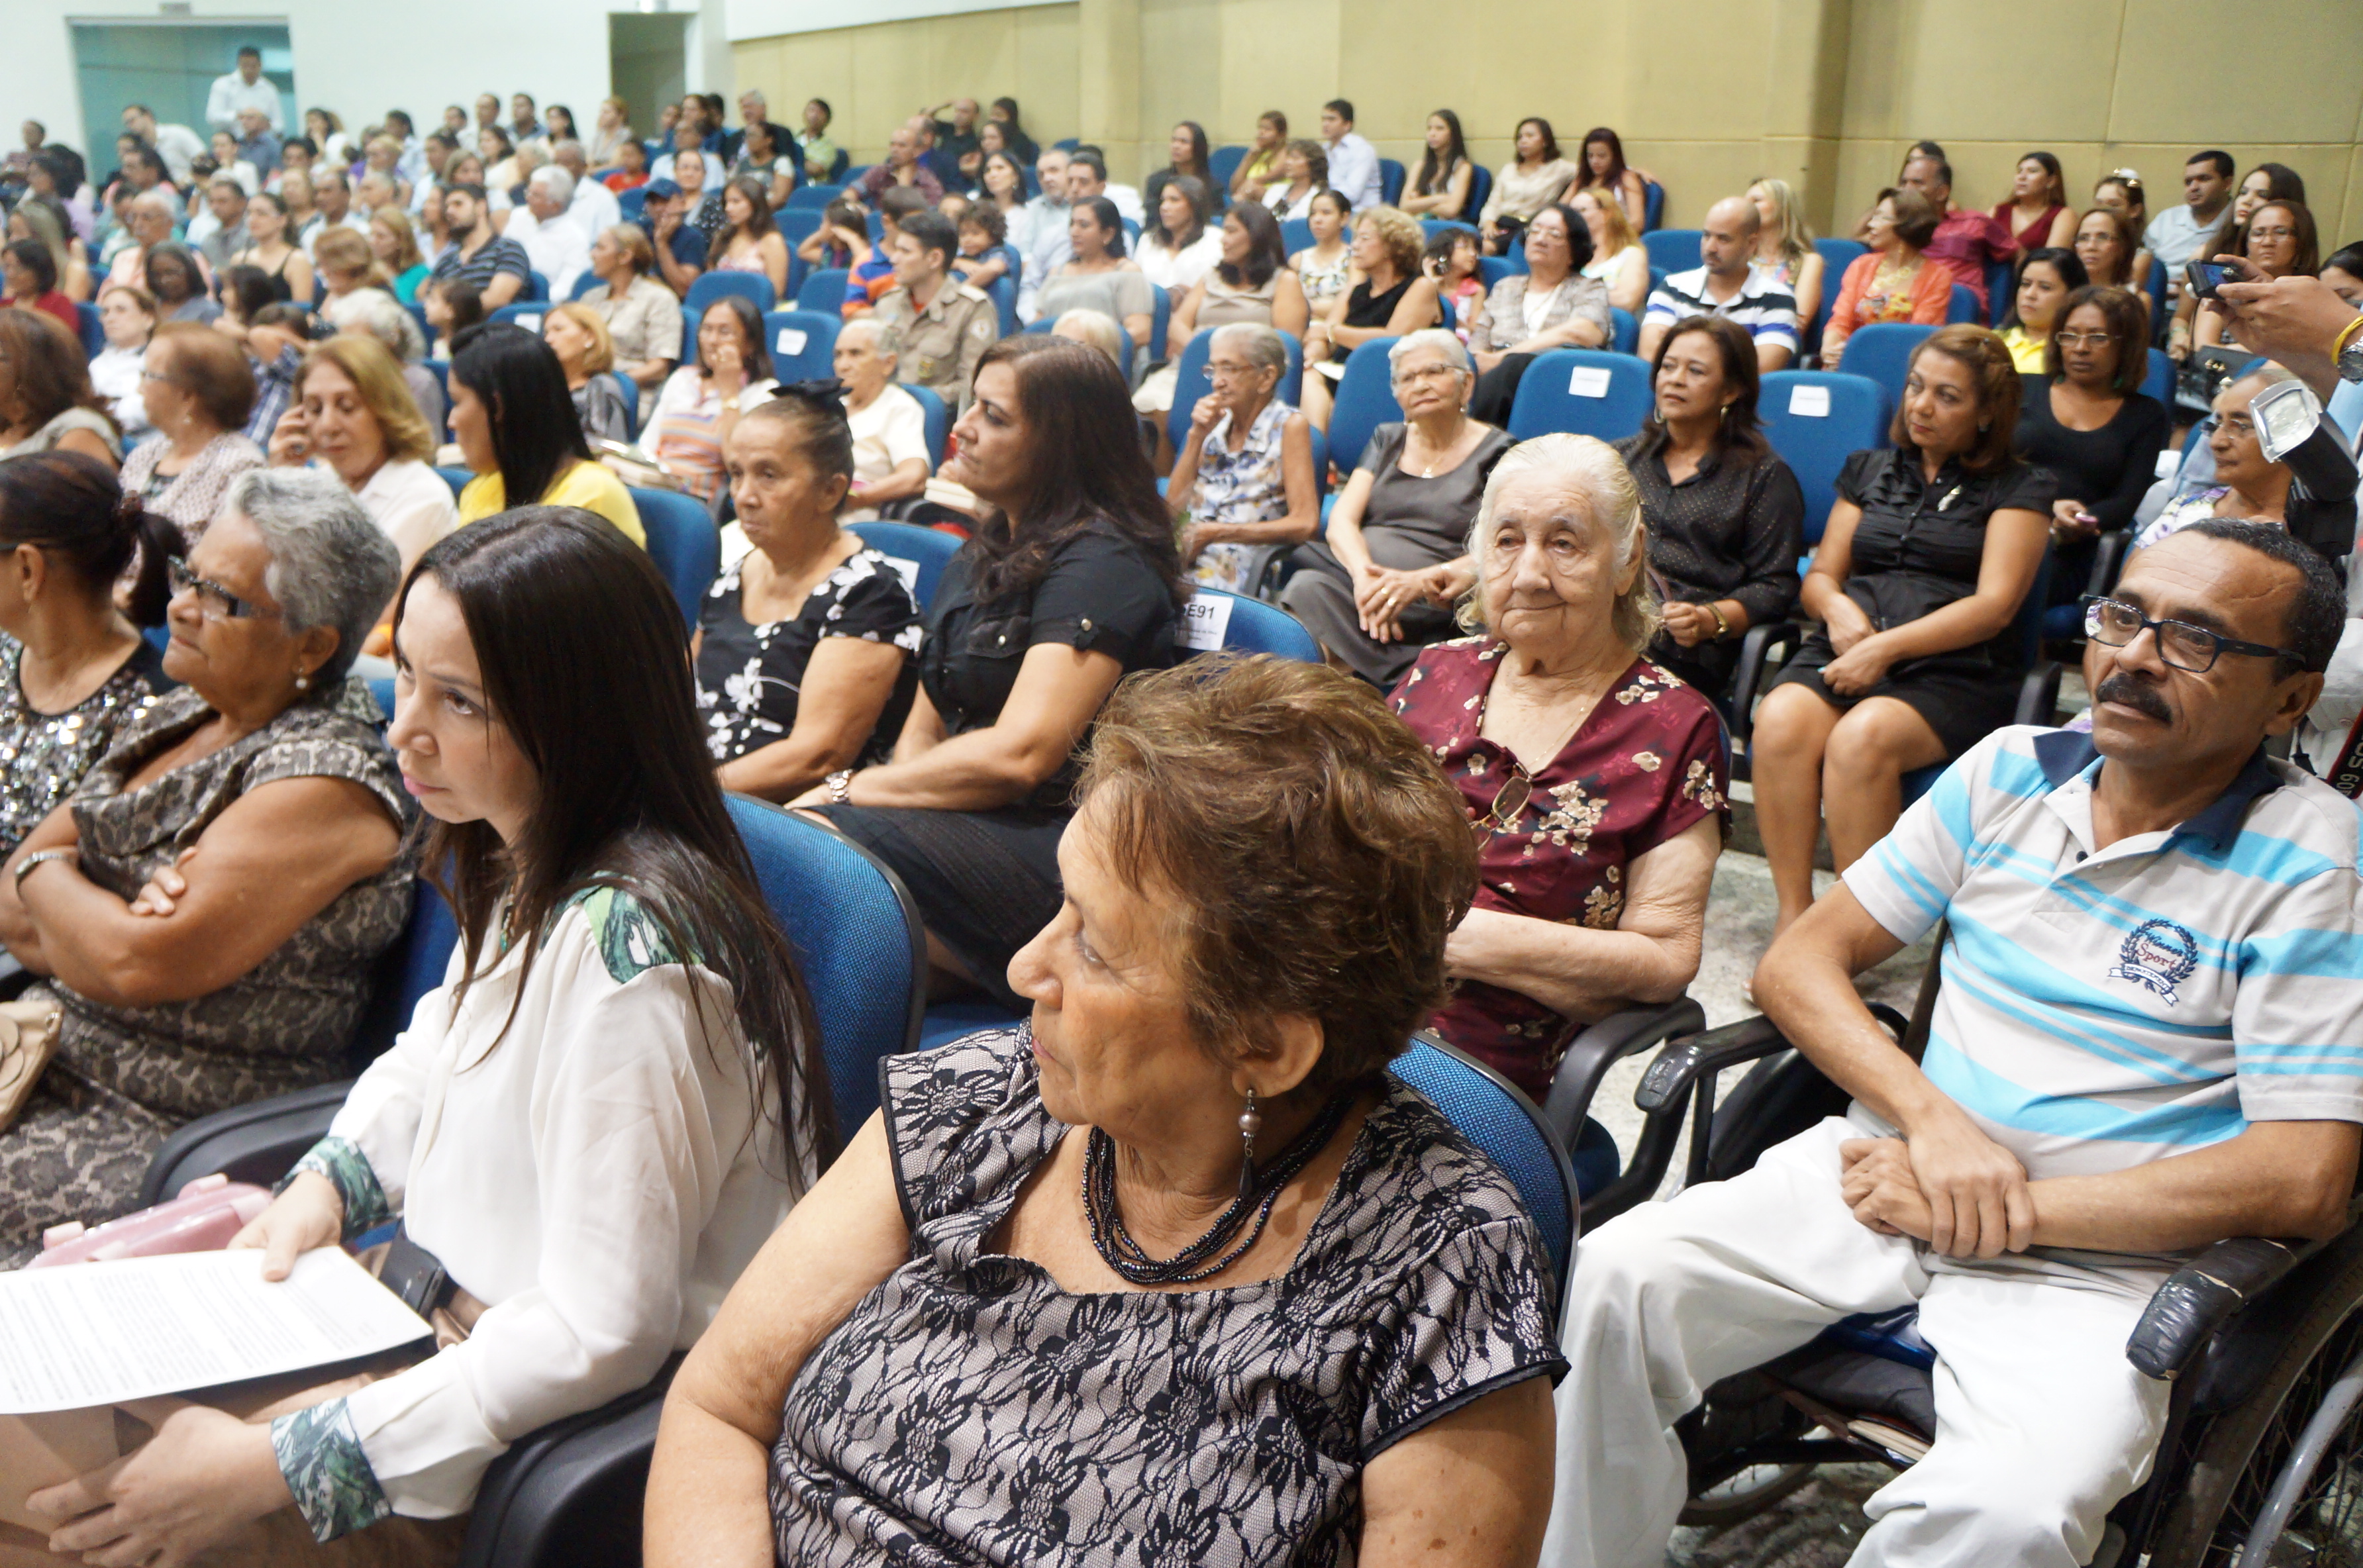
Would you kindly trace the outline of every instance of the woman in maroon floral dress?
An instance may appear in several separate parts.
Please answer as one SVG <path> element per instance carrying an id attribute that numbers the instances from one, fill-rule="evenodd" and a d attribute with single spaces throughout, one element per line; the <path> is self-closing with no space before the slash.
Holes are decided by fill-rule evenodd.
<path id="1" fill-rule="evenodd" d="M 1580 1027 L 1622 1007 L 1675 998 L 1697 973 L 1705 904 L 1726 821 L 1726 762 L 1714 707 L 1695 690 L 1640 656 L 1659 619 L 1646 571 L 1645 532 L 1634 480 L 1612 449 L 1590 437 L 1551 434 L 1505 454 L 1490 480 L 1464 560 L 1437 570 L 1437 593 L 1473 582 L 1482 634 L 1427 648 L 1393 693 L 1392 704 L 1460 790 L 1480 843 L 1481 889 L 1446 955 L 1459 991 L 1433 1021 L 1437 1032 L 1542 1100 L 1567 1043 Z"/>

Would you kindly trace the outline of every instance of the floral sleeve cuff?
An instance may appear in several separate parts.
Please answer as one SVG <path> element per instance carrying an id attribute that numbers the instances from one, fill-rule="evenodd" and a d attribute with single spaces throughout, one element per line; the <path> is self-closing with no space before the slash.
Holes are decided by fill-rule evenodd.
<path id="1" fill-rule="evenodd" d="M 324 1543 L 382 1520 L 394 1513 L 356 1433 L 343 1397 L 274 1419 L 270 1429 L 277 1462 L 299 1511 L 317 1540 Z"/>
<path id="2" fill-rule="evenodd" d="M 349 1140 L 331 1136 L 321 1140 L 299 1160 L 273 1191 L 282 1191 L 300 1175 L 311 1171 L 326 1176 L 337 1189 L 343 1206 L 342 1239 L 349 1240 L 394 1218 L 387 1198 L 363 1151 Z"/>

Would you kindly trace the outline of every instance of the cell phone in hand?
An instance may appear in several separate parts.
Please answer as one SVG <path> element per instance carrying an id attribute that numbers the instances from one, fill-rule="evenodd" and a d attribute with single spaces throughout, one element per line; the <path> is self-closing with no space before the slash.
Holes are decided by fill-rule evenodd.
<path id="1" fill-rule="evenodd" d="M 2260 276 L 2247 261 L 2235 258 L 2215 261 L 2194 259 L 2186 265 L 2187 286 L 2196 297 L 2205 299 L 2220 298 L 2219 286 L 2224 282 L 2245 282 L 2260 281 Z"/>

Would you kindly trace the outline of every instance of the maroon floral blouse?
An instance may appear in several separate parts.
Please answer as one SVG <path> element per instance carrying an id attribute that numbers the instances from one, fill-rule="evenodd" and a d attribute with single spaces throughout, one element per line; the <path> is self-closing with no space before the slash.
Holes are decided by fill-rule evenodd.
<path id="1" fill-rule="evenodd" d="M 1427 745 L 1463 796 L 1472 823 L 1500 809 L 1500 818 L 1481 844 L 1477 907 L 1604 930 L 1617 926 L 1625 905 L 1625 867 L 1710 814 L 1728 820 L 1726 763 L 1714 709 L 1698 691 L 1647 659 L 1636 659 L 1548 767 L 1533 776 L 1524 809 L 1514 810 L 1519 767 L 1510 751 L 1480 734 L 1487 696 L 1505 646 L 1488 635 L 1428 647 L 1392 695 L 1393 710 Z M 1493 1067 L 1540 1102 L 1577 1024 L 1536 999 L 1495 986 L 1465 980 L 1430 1025 L 1441 1037 Z"/>

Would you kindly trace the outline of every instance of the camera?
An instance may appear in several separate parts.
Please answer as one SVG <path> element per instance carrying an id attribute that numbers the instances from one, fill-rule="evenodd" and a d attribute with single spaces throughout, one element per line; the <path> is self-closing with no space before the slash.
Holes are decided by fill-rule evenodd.
<path id="1" fill-rule="evenodd" d="M 2261 277 L 2248 262 L 2235 259 L 2214 262 L 2195 258 L 2186 264 L 2186 286 L 2195 297 L 2202 299 L 2218 299 L 2220 285 L 2225 282 L 2245 282 L 2260 281 Z"/>

